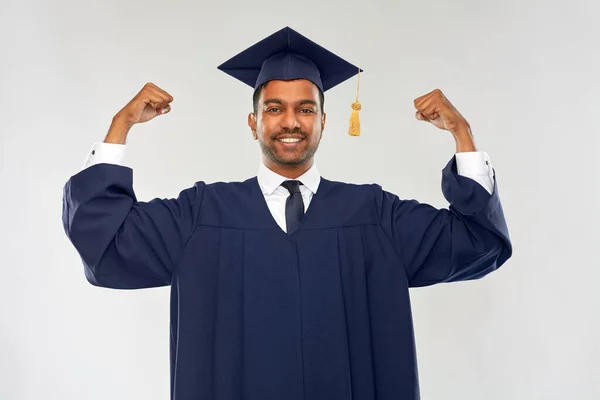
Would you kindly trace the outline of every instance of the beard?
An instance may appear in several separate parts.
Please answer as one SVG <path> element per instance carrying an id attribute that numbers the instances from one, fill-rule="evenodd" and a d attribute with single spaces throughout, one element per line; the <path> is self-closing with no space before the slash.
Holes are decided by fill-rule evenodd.
<path id="1" fill-rule="evenodd" d="M 317 151 L 320 140 L 315 144 L 309 144 L 306 148 L 299 152 L 289 153 L 282 153 L 277 151 L 276 144 L 277 138 L 283 134 L 292 134 L 301 135 L 304 140 L 300 143 L 306 142 L 309 135 L 305 132 L 298 129 L 293 130 L 284 130 L 271 135 L 268 142 L 259 139 L 259 144 L 263 154 L 277 164 L 290 165 L 297 165 L 302 164 L 313 157 Z"/>

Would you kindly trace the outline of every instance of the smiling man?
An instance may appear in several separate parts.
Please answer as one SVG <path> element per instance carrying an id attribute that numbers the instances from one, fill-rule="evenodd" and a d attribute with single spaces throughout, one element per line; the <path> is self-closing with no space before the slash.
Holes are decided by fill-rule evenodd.
<path id="1" fill-rule="evenodd" d="M 320 96 L 320 91 L 312 82 L 302 79 L 288 81 L 272 81 L 263 85 L 256 91 L 254 113 L 249 115 L 248 122 L 255 139 L 258 139 L 264 155 L 264 162 L 267 167 L 275 172 L 280 173 L 285 169 L 292 170 L 304 167 L 311 164 L 313 157 L 317 150 L 325 124 L 325 114 L 322 109 L 324 100 L 318 100 Z"/>
<path id="2" fill-rule="evenodd" d="M 467 121 L 438 89 L 415 100 L 416 117 L 454 135 L 457 151 L 442 171 L 442 189 L 450 208 L 441 210 L 414 200 L 402 199 L 374 184 L 357 185 L 327 180 L 317 170 L 314 159 L 325 125 L 324 92 L 356 74 L 359 69 L 289 28 L 284 28 L 229 60 L 218 68 L 254 88 L 253 109 L 247 122 L 264 155 L 257 175 L 243 182 L 205 184 L 202 180 L 172 199 L 137 200 L 133 189 L 132 170 L 121 163 L 130 127 L 169 112 L 173 98 L 158 86 L 149 83 L 115 116 L 104 143 L 95 144 L 82 171 L 71 177 L 64 188 L 63 218 L 65 231 L 82 258 L 86 278 L 92 285 L 118 289 L 134 289 L 171 286 L 171 398 L 179 400 L 206 399 L 315 400 L 324 399 L 419 399 L 418 373 L 409 294 L 409 288 L 448 282 L 478 279 L 501 267 L 513 253 L 494 175 L 487 154 L 476 150 Z"/>

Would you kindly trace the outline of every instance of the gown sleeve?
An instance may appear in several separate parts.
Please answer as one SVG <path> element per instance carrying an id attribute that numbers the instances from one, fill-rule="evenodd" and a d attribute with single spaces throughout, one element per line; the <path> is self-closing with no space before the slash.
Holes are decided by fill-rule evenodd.
<path id="1" fill-rule="evenodd" d="M 137 201 L 133 188 L 132 179 L 133 172 L 130 168 L 111 164 L 96 164 L 71 177 L 64 186 L 62 215 L 63 225 L 67 236 L 78 252 L 83 262 L 85 275 L 88 281 L 95 286 L 119 289 L 137 289 L 170 285 L 173 272 L 185 247 L 195 228 L 203 192 L 204 184 L 200 182 L 180 192 L 176 199 L 154 199 L 148 202 Z"/>
<path id="2" fill-rule="evenodd" d="M 449 204 L 448 209 L 437 209 L 432 206 L 413 200 L 403 200 L 393 194 L 382 191 L 380 207 L 382 226 L 388 235 L 404 265 L 410 287 L 420 287 L 446 282 L 473 280 L 481 278 L 503 265 L 512 256 L 512 247 L 506 222 L 498 193 L 496 179 L 494 170 L 494 186 L 491 195 L 484 187 L 474 180 L 457 174 L 455 157 L 454 156 L 442 171 L 442 191 Z"/>

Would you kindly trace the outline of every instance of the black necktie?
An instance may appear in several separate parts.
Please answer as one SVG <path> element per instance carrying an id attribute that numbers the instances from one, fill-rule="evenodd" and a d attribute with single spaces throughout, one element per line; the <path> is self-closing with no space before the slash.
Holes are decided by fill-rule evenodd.
<path id="1" fill-rule="evenodd" d="M 286 201 L 286 208 L 285 212 L 286 218 L 287 233 L 291 233 L 298 228 L 301 219 L 304 214 L 304 205 L 301 193 L 299 188 L 300 182 L 296 180 L 289 180 L 282 183 L 281 185 L 289 191 L 290 195 Z"/>

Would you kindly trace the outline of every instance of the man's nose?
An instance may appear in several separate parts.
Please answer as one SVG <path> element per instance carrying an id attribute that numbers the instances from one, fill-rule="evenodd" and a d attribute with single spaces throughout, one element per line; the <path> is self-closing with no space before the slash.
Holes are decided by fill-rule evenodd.
<path id="1" fill-rule="evenodd" d="M 287 129 L 291 131 L 300 127 L 297 115 L 294 109 L 287 109 L 284 114 L 282 119 L 281 126 L 283 129 Z"/>

